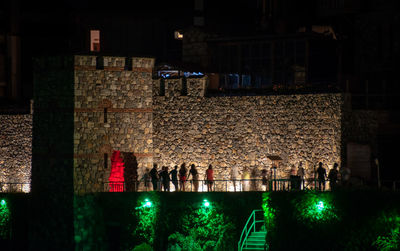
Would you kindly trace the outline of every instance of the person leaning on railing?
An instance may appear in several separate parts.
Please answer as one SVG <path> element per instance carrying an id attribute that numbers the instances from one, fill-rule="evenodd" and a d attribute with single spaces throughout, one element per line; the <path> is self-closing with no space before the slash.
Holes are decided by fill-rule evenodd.
<path id="1" fill-rule="evenodd" d="M 213 181 L 214 183 L 213 171 L 211 163 L 206 171 L 205 176 L 207 185 L 207 189 L 209 192 L 212 191 Z"/>
<path id="2" fill-rule="evenodd" d="M 194 192 L 198 192 L 199 182 L 198 177 L 198 173 L 197 168 L 196 170 L 194 163 L 193 165 L 192 163 L 191 168 L 189 171 L 188 177 L 187 179 L 191 178 L 190 177 L 191 174 L 192 176 L 192 182 L 194 190 Z"/>

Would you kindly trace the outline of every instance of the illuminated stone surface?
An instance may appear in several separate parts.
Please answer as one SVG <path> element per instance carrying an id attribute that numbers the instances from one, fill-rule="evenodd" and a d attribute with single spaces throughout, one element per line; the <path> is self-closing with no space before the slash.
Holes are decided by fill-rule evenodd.
<path id="1" fill-rule="evenodd" d="M 139 178 L 143 175 L 145 168 L 151 168 L 153 162 L 160 166 L 166 165 L 171 168 L 175 165 L 195 163 L 202 178 L 208 164 L 213 164 L 215 179 L 230 179 L 231 167 L 236 166 L 241 177 L 244 167 L 251 167 L 252 178 L 259 178 L 261 169 L 270 168 L 272 164 L 267 155 L 279 155 L 283 160 L 277 174 L 277 178 L 288 178 L 291 165 L 298 166 L 300 160 L 304 162 L 307 177 L 312 177 L 313 166 L 321 161 L 330 167 L 334 162 L 341 163 L 341 136 L 342 94 L 275 95 L 265 96 L 221 97 L 205 97 L 208 77 L 187 79 L 187 96 L 181 96 L 182 79 L 166 79 L 164 84 L 165 88 L 165 96 L 160 96 L 160 80 L 153 80 L 151 75 L 154 59 L 146 58 L 132 58 L 132 70 L 124 70 L 125 61 L 117 57 L 104 57 L 104 69 L 96 69 L 96 61 L 94 56 L 75 56 L 75 126 L 74 145 L 75 159 L 74 168 L 75 190 L 82 191 L 94 190 L 99 182 L 105 182 L 111 169 L 104 164 L 104 153 L 110 158 L 112 151 L 131 152 L 137 157 Z"/>
<path id="2" fill-rule="evenodd" d="M 30 185 L 32 153 L 32 115 L 27 114 L 25 115 L 0 115 L 0 190 L 6 191 L 12 191 L 16 189 L 20 190 L 20 187 L 10 187 L 5 185 L 4 183 L 26 183 L 28 184 L 22 188 L 24 192 L 30 192 Z"/>

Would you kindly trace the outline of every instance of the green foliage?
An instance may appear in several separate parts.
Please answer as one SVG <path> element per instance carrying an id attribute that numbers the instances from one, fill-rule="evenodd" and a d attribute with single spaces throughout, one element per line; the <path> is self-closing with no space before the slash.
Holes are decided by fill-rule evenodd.
<path id="1" fill-rule="evenodd" d="M 76 249 L 83 250 L 92 250 L 104 243 L 105 237 L 105 232 L 104 225 L 100 224 L 103 220 L 102 210 L 98 210 L 96 196 L 92 195 L 86 195 L 84 196 L 74 196 L 74 237 Z"/>
<path id="2" fill-rule="evenodd" d="M 134 211 L 134 213 L 138 221 L 137 225 L 133 233 L 133 236 L 143 242 L 153 245 L 155 234 L 156 223 L 157 223 L 159 212 L 159 198 L 157 193 L 154 192 L 142 194 L 139 198 L 137 202 L 137 206 Z"/>
<path id="3" fill-rule="evenodd" d="M 388 234 L 384 236 L 378 236 L 376 240 L 373 244 L 377 247 L 378 250 L 386 251 L 395 250 L 399 250 L 400 248 L 400 216 L 396 216 L 388 217 L 383 216 L 383 220 L 389 228 L 390 229 Z"/>
<path id="4" fill-rule="evenodd" d="M 263 194 L 263 202 L 262 206 L 264 213 L 265 224 L 268 231 L 270 231 L 274 228 L 275 216 L 276 211 L 275 210 L 271 205 L 271 193 L 269 192 Z"/>
<path id="5" fill-rule="evenodd" d="M 149 244 L 145 243 L 141 243 L 140 245 L 134 247 L 132 251 L 150 251 L 154 250 L 152 248 Z"/>
<path id="6" fill-rule="evenodd" d="M 168 239 L 170 246 L 177 245 L 183 250 L 200 250 L 198 251 L 207 250 L 233 250 L 233 245 L 235 242 L 233 234 L 235 230 L 234 226 L 227 217 L 218 210 L 216 204 L 211 207 L 203 207 L 191 210 L 192 213 L 186 214 L 182 219 L 182 227 L 181 232 L 177 232 L 169 236 Z"/>
<path id="7" fill-rule="evenodd" d="M 310 191 L 302 195 L 296 197 L 293 201 L 296 212 L 297 219 L 302 222 L 309 223 L 309 226 L 312 226 L 317 223 L 327 223 L 339 220 L 338 212 L 333 203 L 330 193 L 321 193 Z"/>
<path id="8" fill-rule="evenodd" d="M 8 239 L 9 237 L 10 225 L 9 227 L 10 212 L 8 207 L 7 202 L 5 199 L 1 199 L 0 208 L 0 239 Z"/>

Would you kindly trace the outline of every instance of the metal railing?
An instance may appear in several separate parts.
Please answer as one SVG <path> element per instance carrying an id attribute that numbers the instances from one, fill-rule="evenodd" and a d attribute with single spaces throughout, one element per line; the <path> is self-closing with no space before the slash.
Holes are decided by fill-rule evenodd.
<path id="1" fill-rule="evenodd" d="M 0 182 L 0 193 L 29 193 L 31 188 L 31 187 L 30 183 L 4 183 Z"/>
<path id="2" fill-rule="evenodd" d="M 152 181 L 117 182 L 107 182 L 103 184 L 103 190 L 100 192 L 128 192 L 159 191 L 172 192 L 176 191 L 191 192 L 239 192 L 262 191 L 279 191 L 320 189 L 318 180 L 310 179 L 306 180 L 296 179 L 274 179 L 265 181 L 261 179 L 239 179 L 237 180 L 213 180 L 211 184 L 206 180 L 189 180 L 184 182 L 178 181 L 170 181 L 164 182 L 159 180 L 153 183 Z M 321 190 L 329 190 L 329 186 L 328 182 L 325 182 L 325 186 L 321 186 Z"/>
<path id="3" fill-rule="evenodd" d="M 310 178 L 308 179 L 276 179 L 264 181 L 260 179 L 220 180 L 214 180 L 211 184 L 207 184 L 207 180 L 189 180 L 183 183 L 179 181 L 170 181 L 166 183 L 160 180 L 155 183 L 154 190 L 152 181 L 114 182 L 107 182 L 94 185 L 83 185 L 79 188 L 75 183 L 75 191 L 80 191 L 85 193 L 90 192 L 133 192 L 158 191 L 172 192 L 176 191 L 195 192 L 233 192 L 268 191 L 281 191 L 304 190 L 322 190 L 327 191 L 331 190 L 328 179 L 321 183 L 320 189 L 320 182 L 316 179 Z M 31 183 L 4 183 L 0 182 L 0 193 L 29 193 L 31 190 Z M 361 184 L 361 188 L 376 189 L 384 191 L 400 191 L 400 180 L 383 180 L 378 184 Z M 339 180 L 338 186 L 341 185 L 346 188 L 355 188 L 360 187 L 360 183 L 356 186 L 348 185 L 342 185 Z"/>
<path id="4" fill-rule="evenodd" d="M 384 190 L 400 191 L 400 180 L 382 180 L 379 185 L 380 186 L 379 189 Z"/>
<path id="5" fill-rule="evenodd" d="M 238 243 L 238 251 L 241 251 L 242 249 L 245 244 L 247 248 L 247 243 L 246 241 L 250 233 L 256 231 L 256 224 L 259 223 L 264 223 L 263 213 L 262 215 L 263 210 L 261 209 L 257 209 L 259 210 L 253 210 L 247 221 L 245 226 L 243 229 L 240 239 Z M 257 220 L 256 218 L 256 214 L 260 215 L 260 211 L 261 213 L 261 220 Z M 250 226 L 248 226 L 250 222 L 251 222 Z"/>

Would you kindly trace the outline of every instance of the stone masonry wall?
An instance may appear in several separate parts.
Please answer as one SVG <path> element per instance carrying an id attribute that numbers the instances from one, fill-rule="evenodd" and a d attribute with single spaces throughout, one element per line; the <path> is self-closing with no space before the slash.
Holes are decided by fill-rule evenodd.
<path id="1" fill-rule="evenodd" d="M 20 192 L 20 187 L 8 187 L 8 185 L 3 183 L 26 183 L 22 188 L 24 192 L 29 192 L 30 190 L 31 167 L 32 155 L 32 115 L 28 114 L 22 115 L 0 115 L 0 191 L 8 191 L 16 189 Z"/>
<path id="2" fill-rule="evenodd" d="M 96 58 L 92 56 L 75 56 L 75 110 L 74 121 L 75 125 L 74 140 L 74 184 L 76 192 L 91 191 L 101 191 L 104 184 L 108 179 L 111 168 L 110 158 L 113 150 L 132 153 L 137 158 L 139 170 L 152 166 L 152 80 L 151 75 L 155 59 L 149 58 L 132 58 L 132 70 L 124 70 L 125 64 L 125 58 L 119 57 L 104 57 L 104 69 L 96 69 Z M 105 155 L 108 163 L 104 164 Z"/>
<path id="3" fill-rule="evenodd" d="M 241 176 L 244 167 L 249 167 L 255 178 L 260 178 L 260 170 L 264 168 L 270 169 L 272 163 L 266 156 L 277 155 L 283 159 L 278 171 L 278 177 L 287 178 L 292 164 L 297 168 L 299 161 L 303 161 L 307 172 L 307 177 L 313 177 L 312 170 L 319 161 L 323 162 L 326 169 L 331 168 L 334 162 L 340 164 L 341 142 L 341 114 L 342 98 L 340 94 L 320 94 L 298 95 L 227 97 L 175 96 L 168 96 L 166 91 L 166 96 L 154 96 L 153 126 L 153 139 L 154 161 L 160 165 L 167 165 L 171 167 L 184 163 L 188 165 L 194 163 L 199 169 L 202 179 L 208 164 L 214 165 L 215 179 L 231 179 L 231 167 L 237 167 Z"/>
<path id="4" fill-rule="evenodd" d="M 153 162 L 160 166 L 165 165 L 171 167 L 185 163 L 189 165 L 193 163 L 198 167 L 202 179 L 206 168 L 210 164 L 214 165 L 216 179 L 231 179 L 231 167 L 237 167 L 239 177 L 243 173 L 244 167 L 248 167 L 254 178 L 259 178 L 261 169 L 269 169 L 273 163 L 267 157 L 275 154 L 283 159 L 276 174 L 281 178 L 287 178 L 291 167 L 303 161 L 308 177 L 313 177 L 313 169 L 321 160 L 327 169 L 332 168 L 333 162 L 341 163 L 341 138 L 342 94 L 275 95 L 265 96 L 223 97 L 206 97 L 207 77 L 186 79 L 187 95 L 181 97 L 182 79 L 165 79 L 163 86 L 165 90 L 160 92 L 160 81 L 152 79 L 151 75 L 154 59 L 144 58 L 132 58 L 132 70 L 125 70 L 125 58 L 111 57 L 104 57 L 103 69 L 97 69 L 95 56 L 75 56 L 74 175 L 74 184 L 76 192 L 105 190 L 101 187 L 108 179 L 111 165 L 110 158 L 113 150 L 132 153 L 138 160 L 138 174 L 140 178 L 146 168 L 151 168 Z M 104 164 L 105 156 L 108 163 Z"/>

